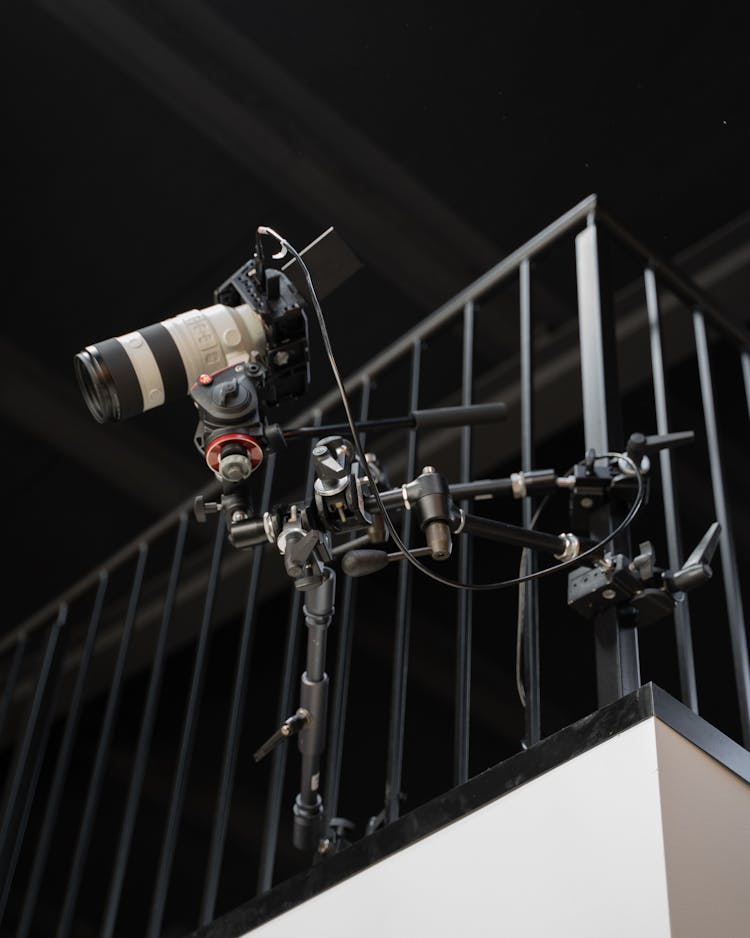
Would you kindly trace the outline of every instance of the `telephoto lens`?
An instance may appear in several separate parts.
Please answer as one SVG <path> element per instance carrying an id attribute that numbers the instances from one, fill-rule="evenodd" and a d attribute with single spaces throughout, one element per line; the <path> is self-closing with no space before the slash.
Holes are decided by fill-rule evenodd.
<path id="1" fill-rule="evenodd" d="M 199 375 L 213 373 L 227 366 L 256 358 L 263 361 L 267 354 L 267 327 L 261 315 L 248 304 L 232 306 L 219 303 L 202 309 L 193 309 L 139 330 L 88 346 L 74 357 L 74 367 L 77 380 L 88 409 L 99 423 L 118 421 L 132 417 L 187 394 Z"/>

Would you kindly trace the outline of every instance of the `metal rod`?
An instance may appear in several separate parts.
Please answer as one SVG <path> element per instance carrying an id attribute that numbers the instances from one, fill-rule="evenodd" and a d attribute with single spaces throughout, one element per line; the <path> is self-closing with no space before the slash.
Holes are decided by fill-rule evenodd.
<path id="1" fill-rule="evenodd" d="M 115 862 L 110 882 L 101 934 L 101 938 L 109 938 L 113 934 L 121 897 L 122 889 L 148 757 L 162 684 L 168 634 L 175 603 L 188 527 L 188 516 L 184 512 L 178 525 L 170 572 L 159 631 L 152 661 L 150 677 L 124 815 L 122 821 Z"/>
<path id="2" fill-rule="evenodd" d="M 450 495 L 457 501 L 479 497 L 490 497 L 495 494 L 510 495 L 513 491 L 513 481 L 509 478 L 478 480 L 471 482 L 449 484 Z M 379 494 L 385 510 L 403 510 L 406 506 L 404 501 L 403 486 Z M 368 510 L 375 511 L 380 508 L 375 496 L 370 495 L 365 500 L 365 505 Z"/>
<path id="3" fill-rule="evenodd" d="M 579 320 L 579 333 L 585 446 L 587 450 L 592 448 L 598 453 L 609 452 L 609 436 L 607 416 L 607 389 L 604 360 L 604 345 L 597 235 L 596 226 L 590 225 L 576 237 L 576 267 L 578 290 Z"/>
<path id="4" fill-rule="evenodd" d="M 515 526 L 501 521 L 470 514 L 464 514 L 462 532 L 508 544 L 553 554 L 562 554 L 566 547 L 566 539 L 561 535 L 556 535 L 520 526 Z"/>
<path id="5" fill-rule="evenodd" d="M 0 738 L 2 737 L 2 733 L 12 701 L 20 671 L 21 666 L 28 641 L 28 633 L 22 632 L 17 635 L 17 637 L 12 659 L 5 682 L 3 693 L 2 702 L 0 702 Z"/>
<path id="6" fill-rule="evenodd" d="M 471 697 L 472 631 L 473 593 L 469 590 L 461 590 L 457 596 L 456 675 L 454 725 L 454 785 L 462 784 L 468 780 L 469 773 Z M 462 388 L 461 401 L 464 406 L 472 404 L 473 384 L 474 315 L 474 305 L 471 300 L 464 306 L 463 321 Z M 471 454 L 472 434 L 470 426 L 465 426 L 461 431 L 460 482 L 468 483 L 471 476 Z M 458 563 L 461 582 L 469 582 L 471 574 L 473 541 L 469 538 L 460 540 Z M 462 500 L 461 508 L 468 513 L 469 500 Z"/>
<path id="7" fill-rule="evenodd" d="M 72 926 L 75 907 L 81 886 L 84 869 L 99 803 L 105 768 L 120 702 L 125 666 L 141 591 L 149 546 L 142 544 L 140 548 L 117 658 L 111 682 L 97 750 L 76 846 L 73 858 L 62 911 L 60 915 L 56 934 L 57 938 L 66 938 Z"/>
<path id="8" fill-rule="evenodd" d="M 2 823 L 0 827 L 0 874 L 4 873 L 4 859 L 10 836 L 17 819 L 17 802 L 23 790 L 29 760 L 36 741 L 38 726 L 42 716 L 49 681 L 54 662 L 59 633 L 67 613 L 67 607 L 63 606 L 58 611 L 57 617 L 50 630 L 35 687 L 34 695 L 27 716 L 24 735 L 20 746 L 14 754 L 12 768 L 8 778 L 7 788 L 4 799 Z"/>
<path id="9" fill-rule="evenodd" d="M 350 433 L 349 423 L 343 422 L 317 427 L 315 425 L 294 427 L 283 431 L 284 438 L 288 440 L 339 433 Z M 414 427 L 416 423 L 416 416 L 412 414 L 404 417 L 382 418 L 370 420 L 361 416 L 357 422 L 357 430 L 366 431 L 378 429 L 393 429 Z M 369 385 L 366 379 L 363 383 L 363 390 Z"/>
<path id="10" fill-rule="evenodd" d="M 261 847 L 257 891 L 260 895 L 272 888 L 281 815 L 285 775 L 288 757 L 288 749 L 285 745 L 276 747 L 271 755 L 271 769 L 263 828 L 263 835 Z M 297 688 L 295 680 L 299 655 L 298 642 L 300 630 L 302 610 L 302 594 L 294 589 L 291 600 L 288 621 L 277 725 L 281 725 L 292 711 L 294 698 Z"/>
<path id="11" fill-rule="evenodd" d="M 750 418 L 750 351 L 746 348 L 741 351 L 741 363 L 748 415 Z"/>
<path id="12" fill-rule="evenodd" d="M 534 360 L 533 319 L 531 300 L 530 262 L 524 259 L 520 268 L 519 294 L 520 308 L 520 373 L 521 395 L 521 459 L 523 471 L 532 471 L 535 461 Z M 522 620 L 524 661 L 524 694 L 525 744 L 530 747 L 541 739 L 541 704 L 538 587 L 536 580 L 519 584 L 523 603 L 523 616 Z M 525 528 L 531 529 L 535 506 L 533 496 L 524 498 L 522 506 L 522 523 Z M 527 551 L 525 557 L 525 574 L 533 573 L 537 567 L 535 553 Z"/>
<path id="13" fill-rule="evenodd" d="M 614 320 L 610 304 L 604 305 L 601 284 L 597 228 L 592 217 L 586 228 L 576 236 L 575 242 L 581 362 L 581 377 L 585 447 L 600 454 L 610 450 L 610 431 L 622 430 L 615 425 L 620 422 Z M 616 609 L 595 616 L 594 631 L 599 705 L 603 706 L 640 687 L 637 630 L 631 627 L 621 627 Z M 590 536 L 596 540 L 609 534 L 613 526 L 613 512 L 608 506 L 593 513 Z M 629 541 L 626 534 L 618 539 L 617 548 L 626 552 Z"/>
<path id="14" fill-rule="evenodd" d="M 260 854 L 257 890 L 258 894 L 266 893 L 272 887 L 277 848 L 288 753 L 288 746 L 277 746 L 271 754 L 271 766 Z M 294 696 L 298 689 L 298 670 L 299 642 L 302 608 L 302 594 L 296 588 L 292 593 L 287 628 L 276 725 L 280 726 L 292 712 Z M 305 486 L 306 496 L 311 493 L 315 476 L 313 459 L 310 455 Z M 319 424 L 322 416 L 318 411 L 312 418 Z M 316 439 L 311 439 L 310 450 L 316 446 Z"/>
<path id="15" fill-rule="evenodd" d="M 326 792 L 324 800 L 325 820 L 326 831 L 332 819 L 337 816 L 341 784 L 344 737 L 346 725 L 348 696 L 351 668 L 355 608 L 357 591 L 355 578 L 347 576 L 343 578 L 341 610 L 337 620 L 338 636 L 335 670 L 332 681 L 328 747 L 325 770 Z M 366 424 L 370 406 L 372 386 L 369 380 L 362 385 L 359 427 Z M 365 432 L 360 434 L 360 444 L 365 450 Z M 357 539 L 353 536 L 349 543 Z"/>
<path id="16" fill-rule="evenodd" d="M 32 923 L 53 832 L 58 818 L 59 806 L 68 772 L 82 708 L 86 681 L 95 646 L 95 642 L 101 618 L 108 582 L 108 574 L 102 570 L 99 575 L 99 585 L 96 593 L 74 688 L 49 792 L 47 796 L 44 816 L 34 853 L 34 860 L 27 884 L 17 932 L 16 938 L 26 938 Z"/>
<path id="17" fill-rule="evenodd" d="M 741 729 L 744 746 L 750 749 L 750 665 L 748 653 L 744 612 L 729 512 L 727 508 L 721 462 L 718 429 L 714 402 L 710 360 L 704 317 L 697 309 L 693 315 L 698 363 L 716 519 L 721 526 L 720 542 L 721 562 L 726 600 Z"/>
<path id="18" fill-rule="evenodd" d="M 42 763 L 46 750 L 61 661 L 61 637 L 67 619 L 68 607 L 63 605 L 58 612 L 58 616 L 51 628 L 46 644 L 36 689 L 23 740 L 15 765 L 5 809 L 0 847 L 0 922 L 3 916 L 28 820 Z"/>
<path id="19" fill-rule="evenodd" d="M 168 815 L 161 852 L 146 934 L 150 938 L 159 938 L 161 930 L 178 831 L 180 817 L 184 802 L 197 725 L 197 720 L 205 676 L 210 628 L 218 585 L 222 554 L 225 538 L 225 515 L 220 511 L 217 521 L 213 552 L 204 605 L 182 733 L 177 766 L 175 771 Z"/>
<path id="20" fill-rule="evenodd" d="M 396 629 L 392 673 L 392 691 L 387 756 L 387 770 L 385 796 L 385 824 L 396 821 L 400 812 L 406 708 L 406 699 L 410 629 L 410 617 L 412 574 L 412 564 L 402 564 L 399 570 L 396 617 Z M 411 364 L 410 411 L 417 409 L 421 366 L 421 341 L 415 341 L 412 347 Z M 413 428 L 409 433 L 409 442 L 406 473 L 408 478 L 413 478 L 416 472 L 417 444 L 417 431 Z M 406 513 L 402 519 L 401 538 L 404 544 L 410 547 L 411 513 Z"/>
<path id="21" fill-rule="evenodd" d="M 264 556 L 263 547 L 255 547 L 253 556 L 250 579 L 237 654 L 235 675 L 223 757 L 218 799 L 216 807 L 199 920 L 201 926 L 213 921 L 227 830 L 237 762 L 254 638 L 257 599 Z M 260 511 L 263 515 L 269 508 L 276 464 L 276 453 L 271 453 L 267 459 Z"/>
<path id="22" fill-rule="evenodd" d="M 652 366 L 652 379 L 655 403 L 657 434 L 662 435 L 669 433 L 668 411 L 662 347 L 661 322 L 656 279 L 653 269 L 645 268 L 644 277 Z M 697 689 L 693 651 L 689 605 L 686 597 L 685 601 L 676 604 L 674 615 L 675 634 L 682 701 L 698 714 Z M 674 570 L 679 569 L 684 559 L 672 470 L 671 450 L 664 448 L 659 454 L 664 516 L 667 540 L 669 565 Z"/>

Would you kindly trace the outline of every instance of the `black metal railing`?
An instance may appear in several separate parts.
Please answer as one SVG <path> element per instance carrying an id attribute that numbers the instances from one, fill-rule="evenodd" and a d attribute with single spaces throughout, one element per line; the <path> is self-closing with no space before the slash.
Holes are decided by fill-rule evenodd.
<path id="1" fill-rule="evenodd" d="M 747 533 L 743 495 L 750 396 L 750 334 L 683 273 L 652 255 L 601 208 L 592 195 L 518 249 L 347 379 L 359 422 L 437 406 L 506 402 L 503 426 L 361 433 L 361 442 L 376 449 L 394 487 L 413 479 L 428 462 L 456 484 L 462 510 L 545 530 L 568 511 L 567 492 L 547 497 L 473 499 L 470 482 L 552 466 L 561 476 L 588 452 L 624 452 L 631 434 L 696 433 L 691 446 L 652 454 L 649 504 L 611 548 L 632 557 L 637 538 L 656 542 L 662 566 L 676 571 L 712 521 L 720 524 L 719 551 L 710 588 L 679 597 L 665 627 L 636 629 L 627 603 L 597 611 L 588 624 L 569 609 L 555 575 L 492 592 L 448 591 L 423 579 L 408 562 L 390 565 L 385 589 L 351 577 L 338 576 L 323 787 L 327 850 L 395 821 L 407 809 L 652 679 L 734 739 L 750 747 L 750 676 L 741 564 Z M 244 553 L 228 546 L 221 514 L 213 526 L 199 524 L 185 504 L 0 642 L 0 739 L 4 785 L 0 849 L 0 935 L 181 935 L 266 890 L 311 861 L 287 848 L 297 771 L 294 753 L 281 744 L 259 768 L 247 754 L 298 706 L 304 596 L 290 587 L 273 544 Z M 457 534 L 457 549 L 444 568 L 460 581 L 513 580 L 519 572 L 518 551 Z M 267 459 L 258 498 L 261 513 L 280 499 L 307 498 L 315 479 L 306 443 Z M 343 419 L 336 389 L 297 416 L 297 427 Z M 608 501 L 587 532 L 595 539 L 611 531 L 621 517 Z M 293 458 L 299 470 L 296 490 L 279 490 L 277 462 Z M 411 547 L 422 546 L 411 512 L 402 512 L 399 536 Z M 523 551 L 520 573 L 531 574 L 545 564 L 531 551 Z M 418 764 L 431 766 L 405 797 L 405 765 L 419 779 Z M 381 681 L 362 694 L 374 667 Z"/>

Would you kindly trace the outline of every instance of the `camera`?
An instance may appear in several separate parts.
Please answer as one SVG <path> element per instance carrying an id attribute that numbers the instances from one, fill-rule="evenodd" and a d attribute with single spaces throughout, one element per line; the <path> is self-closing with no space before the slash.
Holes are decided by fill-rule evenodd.
<path id="1" fill-rule="evenodd" d="M 146 327 L 86 347 L 74 357 L 75 376 L 89 412 L 100 423 L 124 420 L 186 395 L 201 375 L 212 375 L 234 364 L 257 363 L 264 376 L 259 390 L 263 403 L 270 406 L 304 395 L 309 383 L 309 350 L 307 317 L 304 298 L 283 271 L 265 264 L 259 247 L 254 256 L 214 291 L 214 305 L 190 310 Z"/>

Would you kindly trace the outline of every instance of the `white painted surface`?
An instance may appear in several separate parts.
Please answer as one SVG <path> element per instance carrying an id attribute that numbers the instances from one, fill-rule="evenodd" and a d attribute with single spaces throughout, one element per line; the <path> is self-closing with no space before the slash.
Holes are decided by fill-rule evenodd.
<path id="1" fill-rule="evenodd" d="M 750 938 L 750 786 L 666 725 L 656 720 L 656 734 L 670 912 L 673 938 Z"/>
<path id="2" fill-rule="evenodd" d="M 449 938 L 548 938 L 671 938 L 659 794 L 655 719 L 649 719 L 513 791 L 251 931 L 254 938 L 286 938 L 303 935 L 307 938 Z"/>

